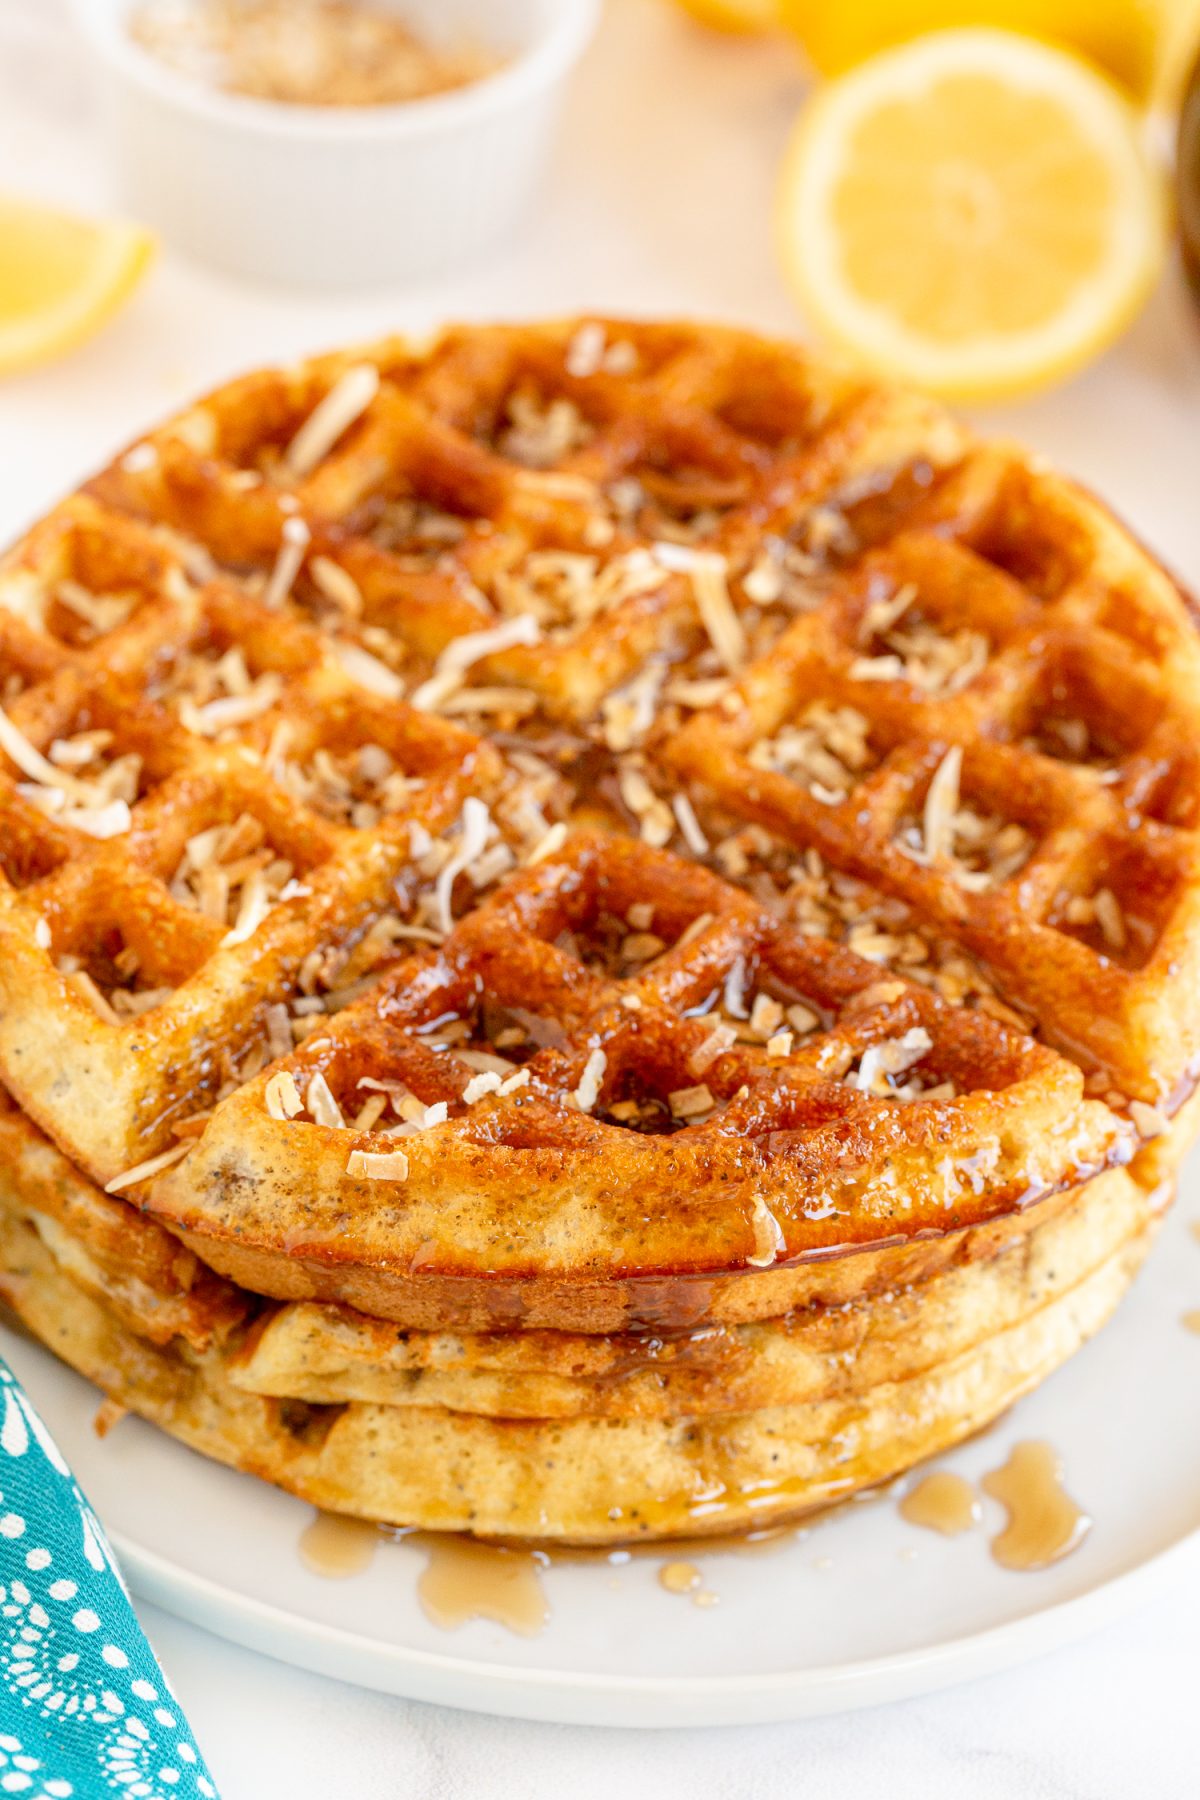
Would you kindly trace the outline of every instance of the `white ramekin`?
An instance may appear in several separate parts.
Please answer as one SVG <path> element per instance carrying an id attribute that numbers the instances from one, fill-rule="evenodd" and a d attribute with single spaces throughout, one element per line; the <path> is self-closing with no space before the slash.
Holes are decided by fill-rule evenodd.
<path id="1" fill-rule="evenodd" d="M 338 110 L 285 105 L 226 94 L 172 72 L 130 40 L 125 25 L 133 0 L 73 0 L 74 13 L 97 66 L 103 124 L 121 204 L 185 252 L 237 274 L 295 284 L 335 287 L 390 282 L 425 274 L 489 246 L 511 229 L 529 200 L 545 160 L 567 77 L 593 32 L 600 0 L 393 0 L 413 29 L 435 41 L 472 41 L 507 58 L 497 73 L 444 95 L 395 106 Z"/>

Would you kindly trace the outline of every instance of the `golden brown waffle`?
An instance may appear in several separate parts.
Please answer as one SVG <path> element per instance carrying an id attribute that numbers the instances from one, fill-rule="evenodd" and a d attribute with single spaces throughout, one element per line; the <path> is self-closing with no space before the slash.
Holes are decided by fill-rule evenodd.
<path id="1" fill-rule="evenodd" d="M 704 1278 L 948 1233 L 1029 1204 L 1067 1179 L 1083 1180 L 1123 1149 L 1107 1109 L 1081 1100 L 1078 1070 L 987 1014 L 953 1007 L 922 986 L 888 978 L 855 954 L 787 928 L 712 873 L 630 840 L 583 834 L 509 879 L 425 958 L 401 964 L 355 1005 L 220 1105 L 190 1156 L 156 1184 L 150 1205 L 213 1266 L 263 1293 L 342 1298 L 410 1325 L 480 1307 L 493 1321 L 609 1329 L 634 1321 L 676 1325 L 718 1305 Z M 658 952 L 621 978 L 630 935 L 623 923 L 642 906 Z M 759 1279 L 747 1304 L 764 1317 L 789 1305 L 784 1282 Z"/>
<path id="2" fill-rule="evenodd" d="M 339 640 L 277 613 L 227 582 L 190 583 L 170 547 L 138 525 L 77 498 L 34 531 L 0 580 L 0 623 L 11 775 L 0 780 L 0 836 L 8 879 L 0 888 L 0 934 L 7 948 L 0 1056 L 24 1105 L 102 1180 L 140 1161 L 178 1123 L 292 1040 L 288 1003 L 299 995 L 349 987 L 391 954 L 404 925 L 411 828 L 440 833 L 458 814 L 464 793 L 496 786 L 499 759 L 468 732 L 364 689 L 345 673 Z M 82 611 L 93 596 L 92 616 L 120 622 L 93 634 Z M 349 768 L 352 784 L 327 778 Z"/>
<path id="3" fill-rule="evenodd" d="M 348 1312 L 284 1305 L 244 1334 L 238 1309 L 255 1303 L 209 1278 L 204 1292 L 186 1258 L 159 1255 L 160 1229 L 129 1205 L 98 1192 L 16 1113 L 0 1122 L 0 1294 L 29 1327 L 109 1395 L 209 1456 L 274 1481 L 318 1505 L 400 1524 L 572 1542 L 601 1543 L 775 1524 L 879 1481 L 979 1429 L 1048 1374 L 1106 1319 L 1144 1255 L 1167 1192 L 1144 1181 L 1140 1160 L 1034 1210 L 1029 1236 L 966 1253 L 959 1268 L 869 1306 L 808 1311 L 722 1337 L 718 1352 L 705 1332 L 664 1342 L 527 1333 L 480 1339 L 398 1334 Z M 162 1339 L 163 1314 L 184 1303 L 205 1327 Z M 331 1363 L 342 1371 L 343 1395 L 325 1387 Z M 123 1239 L 126 1277 L 121 1286 L 116 1253 Z"/>
<path id="4" fill-rule="evenodd" d="M 395 342 L 237 381 L 142 441 L 27 537 L 0 573 L 8 770 L 0 782 L 0 1073 L 22 1105 L 90 1175 L 122 1182 L 243 1284 L 284 1297 L 335 1296 L 385 1316 L 615 1329 L 631 1320 L 770 1317 L 813 1288 L 805 1257 L 846 1257 L 857 1294 L 914 1243 L 1020 1207 L 1160 1134 L 1191 1083 L 1198 1049 L 1194 704 L 1200 645 L 1177 589 L 1099 506 L 1011 452 L 978 449 L 936 406 L 834 373 L 800 351 L 716 327 L 591 322 L 451 331 L 424 349 Z M 490 1012 L 534 999 L 560 1041 L 513 1059 Z M 604 956 L 561 944 L 557 909 L 579 890 Z M 360 983 L 414 942 L 432 947 L 364 999 Z"/>
<path id="5" fill-rule="evenodd" d="M 701 784 L 724 805 L 895 896 L 966 948 L 1053 1041 L 1129 1094 L 1174 1105 L 1192 1083 L 1200 993 L 1196 761 L 1189 722 L 1199 673 L 1196 637 L 1178 596 L 1111 519 L 1060 481 L 997 453 L 976 452 L 911 525 L 835 583 L 820 610 L 797 620 L 740 681 L 734 702 L 697 714 L 669 745 L 668 758 L 681 777 Z"/>

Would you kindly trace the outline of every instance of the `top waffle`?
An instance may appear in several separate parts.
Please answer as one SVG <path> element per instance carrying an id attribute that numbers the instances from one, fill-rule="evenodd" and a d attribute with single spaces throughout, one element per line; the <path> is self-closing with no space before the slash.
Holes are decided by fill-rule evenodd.
<path id="1" fill-rule="evenodd" d="M 423 350 L 397 342 L 235 382 L 147 438 L 31 532 L 0 573 L 4 769 L 0 795 L 0 1073 L 22 1105 L 99 1180 L 162 1179 L 150 1199 L 191 1234 L 244 1247 L 268 1292 L 338 1291 L 387 1309 L 410 1274 L 562 1281 L 746 1268 L 967 1224 L 1084 1175 L 1160 1129 L 1191 1085 L 1198 1048 L 1196 634 L 1180 592 L 1099 505 L 1010 451 L 979 447 L 935 406 L 836 374 L 795 350 L 729 330 L 592 322 L 453 331 Z"/>

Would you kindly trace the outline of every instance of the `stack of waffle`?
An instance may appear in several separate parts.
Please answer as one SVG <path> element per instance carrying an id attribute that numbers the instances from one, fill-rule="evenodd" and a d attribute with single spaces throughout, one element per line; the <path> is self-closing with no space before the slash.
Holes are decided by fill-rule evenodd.
<path id="1" fill-rule="evenodd" d="M 880 1481 L 977 1430 L 1040 1381 L 1107 1319 L 1147 1249 L 1192 1130 L 1200 1032 L 1200 640 L 1180 591 L 1097 503 L 1011 449 L 981 446 L 938 409 L 735 330 L 591 320 L 555 326 L 452 330 L 423 348 L 399 341 L 237 381 L 143 440 L 32 530 L 0 570 L 0 1079 L 0 1292 L 27 1327 L 108 1394 L 198 1449 L 338 1511 L 484 1535 L 598 1542 L 765 1525 Z"/>

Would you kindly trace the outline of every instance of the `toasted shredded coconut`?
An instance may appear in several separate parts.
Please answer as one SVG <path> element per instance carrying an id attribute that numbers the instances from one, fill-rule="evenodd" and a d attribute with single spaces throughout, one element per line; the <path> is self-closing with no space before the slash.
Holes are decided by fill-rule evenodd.
<path id="1" fill-rule="evenodd" d="M 343 640 L 336 640 L 333 647 L 337 659 L 345 673 L 354 681 L 371 692 L 385 699 L 401 699 L 404 694 L 404 681 L 383 662 L 359 645 Z"/>
<path id="2" fill-rule="evenodd" d="M 34 781 L 79 796 L 81 785 L 43 756 L 15 725 L 4 711 L 0 708 L 0 748 L 20 770 Z"/>
<path id="3" fill-rule="evenodd" d="M 773 1034 L 781 1024 L 784 1016 L 783 1005 L 767 993 L 759 993 L 755 998 L 750 1011 L 749 1026 L 751 1030 L 765 1038 Z"/>
<path id="4" fill-rule="evenodd" d="M 275 671 L 266 671 L 255 681 L 249 691 L 217 698 L 198 706 L 185 696 L 179 703 L 179 716 L 186 729 L 204 738 L 215 738 L 223 731 L 239 727 L 262 716 L 276 704 L 282 693 L 282 677 Z"/>
<path id="5" fill-rule="evenodd" d="M 715 1024 L 709 1034 L 687 1059 L 692 1073 L 703 1075 L 713 1062 L 737 1041 L 737 1033 L 733 1026 L 723 1021 Z"/>
<path id="6" fill-rule="evenodd" d="M 494 627 L 465 634 L 451 641 L 438 657 L 435 667 L 435 677 L 462 673 L 484 658 L 515 647 L 534 645 L 540 640 L 541 630 L 537 620 L 529 614 L 521 614 L 503 620 Z"/>
<path id="7" fill-rule="evenodd" d="M 355 1150 L 350 1153 L 346 1169 L 347 1175 L 352 1178 L 360 1177 L 375 1180 L 405 1181 L 409 1174 L 409 1160 L 407 1154 L 400 1150 L 384 1152 L 372 1152 Z"/>
<path id="8" fill-rule="evenodd" d="M 673 796 L 672 806 L 683 838 L 688 848 L 695 856 L 702 857 L 708 853 L 710 846 L 707 838 L 701 827 L 693 806 L 688 796 L 681 791 Z"/>
<path id="9" fill-rule="evenodd" d="M 469 868 L 484 851 L 492 824 L 490 812 L 485 803 L 476 796 L 468 796 L 464 801 L 461 817 L 459 846 L 438 874 L 435 889 L 435 898 L 441 928 L 448 933 L 453 924 L 452 905 L 453 886 L 458 876 Z"/>
<path id="10" fill-rule="evenodd" d="M 533 866 L 556 853 L 562 846 L 568 834 L 568 828 L 564 821 L 558 821 L 547 830 L 534 846 L 526 858 L 526 866 Z"/>
<path id="11" fill-rule="evenodd" d="M 376 396 L 380 385 L 379 371 L 372 363 L 354 365 L 348 369 L 329 390 L 294 435 L 285 453 L 284 460 L 290 474 L 297 479 L 307 476 L 324 458 L 348 429 L 364 413 Z"/>
<path id="12" fill-rule="evenodd" d="M 327 556 L 319 555 L 310 559 L 309 572 L 314 582 L 322 594 L 342 610 L 354 617 L 359 617 L 363 608 L 363 597 L 356 581 L 343 566 Z"/>
<path id="13" fill-rule="evenodd" d="M 756 1195 L 750 1221 L 754 1236 L 754 1251 L 745 1258 L 750 1267 L 762 1268 L 772 1266 L 777 1260 L 780 1252 L 786 1252 L 786 1239 L 778 1222 L 761 1195 Z"/>
<path id="14" fill-rule="evenodd" d="M 580 326 L 568 343 L 564 362 L 567 373 L 575 379 L 587 378 L 599 372 L 603 365 L 606 342 L 606 334 L 604 326 L 598 322 L 590 321 Z"/>
<path id="15" fill-rule="evenodd" d="M 191 1148 L 190 1142 L 185 1141 L 126 1170 L 105 1185 L 105 1193 L 114 1194 L 158 1174 L 183 1158 Z"/>
<path id="16" fill-rule="evenodd" d="M 863 1051 L 858 1072 L 852 1083 L 861 1092 L 887 1096 L 894 1091 L 893 1084 L 888 1082 L 887 1077 L 904 1073 L 919 1061 L 932 1047 L 932 1037 L 923 1027 L 914 1027 L 897 1038 L 883 1040 Z"/>
<path id="17" fill-rule="evenodd" d="M 270 1077 L 264 1088 L 264 1099 L 268 1113 L 273 1119 L 281 1121 L 291 1120 L 304 1110 L 304 1104 L 292 1074 L 286 1070 L 280 1070 Z"/>
<path id="18" fill-rule="evenodd" d="M 601 1084 L 607 1067 L 607 1058 L 604 1050 L 596 1049 L 590 1053 L 583 1070 L 580 1080 L 571 1097 L 578 1108 L 584 1112 L 590 1112 L 595 1105 L 599 1096 Z"/>
<path id="19" fill-rule="evenodd" d="M 308 527 L 302 518 L 293 516 L 286 518 L 282 527 L 280 544 L 272 570 L 262 594 L 262 605 L 276 611 L 289 596 L 306 556 L 311 537 Z"/>
<path id="20" fill-rule="evenodd" d="M 714 1098 L 706 1083 L 701 1083 L 694 1086 L 675 1090 L 669 1093 L 667 1097 L 672 1116 L 677 1119 L 687 1120 L 696 1118 L 711 1112 L 715 1105 Z"/>
<path id="21" fill-rule="evenodd" d="M 654 554 L 664 567 L 688 574 L 701 620 L 717 655 L 728 671 L 736 672 L 744 662 L 747 648 L 744 628 L 730 598 L 728 584 L 728 563 L 720 553 L 660 542 L 654 546 Z"/>
<path id="22" fill-rule="evenodd" d="M 462 1098 L 466 1105 L 471 1106 L 489 1093 L 498 1092 L 502 1084 L 502 1077 L 494 1071 L 488 1070 L 476 1074 L 467 1083 L 463 1091 Z"/>
<path id="23" fill-rule="evenodd" d="M 788 1057 L 791 1053 L 793 1041 L 793 1035 L 791 1031 L 785 1030 L 776 1033 L 767 1040 L 766 1047 L 766 1052 L 769 1058 L 775 1059 Z"/>
<path id="24" fill-rule="evenodd" d="M 345 1127 L 344 1116 L 324 1074 L 318 1071 L 309 1078 L 305 1094 L 305 1107 L 316 1124 L 332 1128 L 341 1129 Z"/>
<path id="25" fill-rule="evenodd" d="M 144 473 L 158 463 L 158 451 L 153 443 L 143 441 L 131 447 L 120 459 L 120 466 L 125 472 L 133 474 Z"/>
<path id="26" fill-rule="evenodd" d="M 1160 1109 L 1140 1100 L 1132 1100 L 1129 1109 L 1131 1119 L 1140 1136 L 1144 1139 L 1157 1138 L 1170 1130 L 1170 1121 Z"/>
<path id="27" fill-rule="evenodd" d="M 948 860 L 953 856 L 953 834 L 954 816 L 958 808 L 963 749 L 956 744 L 945 755 L 929 783 L 923 810 L 923 845 L 925 856 L 931 863 Z"/>
<path id="28" fill-rule="evenodd" d="M 1127 928 L 1120 904 L 1111 889 L 1104 887 L 1097 890 L 1093 898 L 1093 904 L 1095 917 L 1107 945 L 1118 950 L 1125 948 L 1128 940 Z"/>

